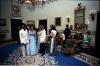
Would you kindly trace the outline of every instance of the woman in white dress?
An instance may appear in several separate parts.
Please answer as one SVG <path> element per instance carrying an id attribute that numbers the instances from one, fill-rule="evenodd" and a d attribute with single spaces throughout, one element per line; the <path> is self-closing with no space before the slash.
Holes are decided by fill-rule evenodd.
<path id="1" fill-rule="evenodd" d="M 34 55 L 37 54 L 37 50 L 36 41 L 36 31 L 33 26 L 31 26 L 29 32 L 29 43 L 30 55 Z"/>

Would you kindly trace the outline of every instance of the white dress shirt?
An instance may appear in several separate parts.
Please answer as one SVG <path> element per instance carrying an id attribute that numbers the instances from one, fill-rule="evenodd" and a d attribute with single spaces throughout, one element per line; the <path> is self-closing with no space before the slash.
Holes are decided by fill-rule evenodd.
<path id="1" fill-rule="evenodd" d="M 45 43 L 46 41 L 46 32 L 44 28 L 43 30 L 39 31 L 38 34 L 39 43 Z"/>

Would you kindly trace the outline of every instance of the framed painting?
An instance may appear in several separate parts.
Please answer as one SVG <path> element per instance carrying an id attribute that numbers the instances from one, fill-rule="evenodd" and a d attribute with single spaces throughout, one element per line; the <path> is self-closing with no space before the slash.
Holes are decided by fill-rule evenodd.
<path id="1" fill-rule="evenodd" d="M 55 26 L 61 26 L 61 17 L 56 17 L 55 20 Z"/>
<path id="2" fill-rule="evenodd" d="M 27 25 L 35 25 L 35 20 L 27 20 L 26 23 L 27 21 Z"/>
<path id="3" fill-rule="evenodd" d="M 16 5 L 12 5 L 12 16 L 21 16 L 21 6 Z"/>

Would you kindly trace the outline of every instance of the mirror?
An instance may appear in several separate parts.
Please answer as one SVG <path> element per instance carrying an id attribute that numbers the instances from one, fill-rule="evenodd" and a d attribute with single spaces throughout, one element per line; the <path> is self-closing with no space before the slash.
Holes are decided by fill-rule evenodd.
<path id="1" fill-rule="evenodd" d="M 75 17 L 74 15 L 75 19 L 75 24 L 74 22 L 75 28 L 74 26 L 75 30 L 79 30 L 84 29 L 85 21 L 85 6 L 82 6 L 82 4 L 80 2 L 76 8 L 75 7 L 74 13 Z"/>

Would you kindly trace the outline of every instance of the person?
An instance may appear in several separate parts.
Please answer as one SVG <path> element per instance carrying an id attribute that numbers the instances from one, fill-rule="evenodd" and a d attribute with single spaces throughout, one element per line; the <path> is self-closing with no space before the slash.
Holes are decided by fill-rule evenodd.
<path id="1" fill-rule="evenodd" d="M 65 39 L 65 36 L 62 30 L 60 37 L 62 38 L 62 43 Z"/>
<path id="2" fill-rule="evenodd" d="M 70 30 L 73 30 L 73 25 L 70 25 Z"/>
<path id="3" fill-rule="evenodd" d="M 84 36 L 83 37 L 82 33 L 79 33 L 78 39 L 81 40 L 83 40 Z"/>
<path id="4" fill-rule="evenodd" d="M 29 50 L 28 48 L 29 42 L 28 32 L 25 24 L 23 22 L 22 27 L 19 31 L 19 36 L 22 49 L 22 54 L 24 58 L 27 54 L 28 56 Z"/>
<path id="5" fill-rule="evenodd" d="M 86 44 L 90 45 L 91 39 L 91 33 L 92 32 L 88 31 L 87 31 L 85 36 L 84 34 L 83 43 Z"/>
<path id="6" fill-rule="evenodd" d="M 65 36 L 65 40 L 69 38 L 71 32 L 69 28 L 69 25 L 66 25 L 66 27 L 64 31 Z"/>
<path id="7" fill-rule="evenodd" d="M 83 51 L 82 50 L 82 45 L 83 37 L 82 33 L 78 32 L 74 35 L 75 45 L 75 50 L 79 52 Z"/>
<path id="8" fill-rule="evenodd" d="M 82 48 L 83 48 L 82 44 L 84 36 L 83 37 L 82 33 L 79 33 L 78 40 L 78 45 L 81 53 L 83 50 Z"/>
<path id="9" fill-rule="evenodd" d="M 53 27 L 53 24 L 50 25 L 49 34 L 50 34 Z"/>
<path id="10" fill-rule="evenodd" d="M 62 30 L 60 35 L 61 41 L 61 47 L 62 51 L 64 51 L 65 45 L 64 41 L 65 43 L 65 36 Z"/>
<path id="11" fill-rule="evenodd" d="M 74 36 L 74 39 L 77 40 L 78 40 L 79 36 L 78 38 L 78 34 L 77 32 Z"/>
<path id="12" fill-rule="evenodd" d="M 50 41 L 50 55 L 54 55 L 56 50 L 56 37 L 55 39 L 57 32 L 56 28 L 53 24 L 52 27 L 50 34 L 50 38 L 51 36 Z"/>
<path id="13" fill-rule="evenodd" d="M 36 33 L 35 26 L 33 24 L 31 27 L 30 25 L 29 34 L 29 44 L 30 54 L 31 56 L 37 54 L 37 50 L 36 41 Z"/>
<path id="14" fill-rule="evenodd" d="M 38 42 L 40 46 L 39 52 L 42 56 L 45 55 L 45 48 L 46 36 L 46 30 L 45 30 L 43 25 L 40 25 L 39 27 L 38 38 Z"/>
<path id="15" fill-rule="evenodd" d="M 64 43 L 66 44 L 66 40 L 69 38 L 71 31 L 69 28 L 69 25 L 66 25 L 66 27 L 64 31 L 65 39 Z"/>

